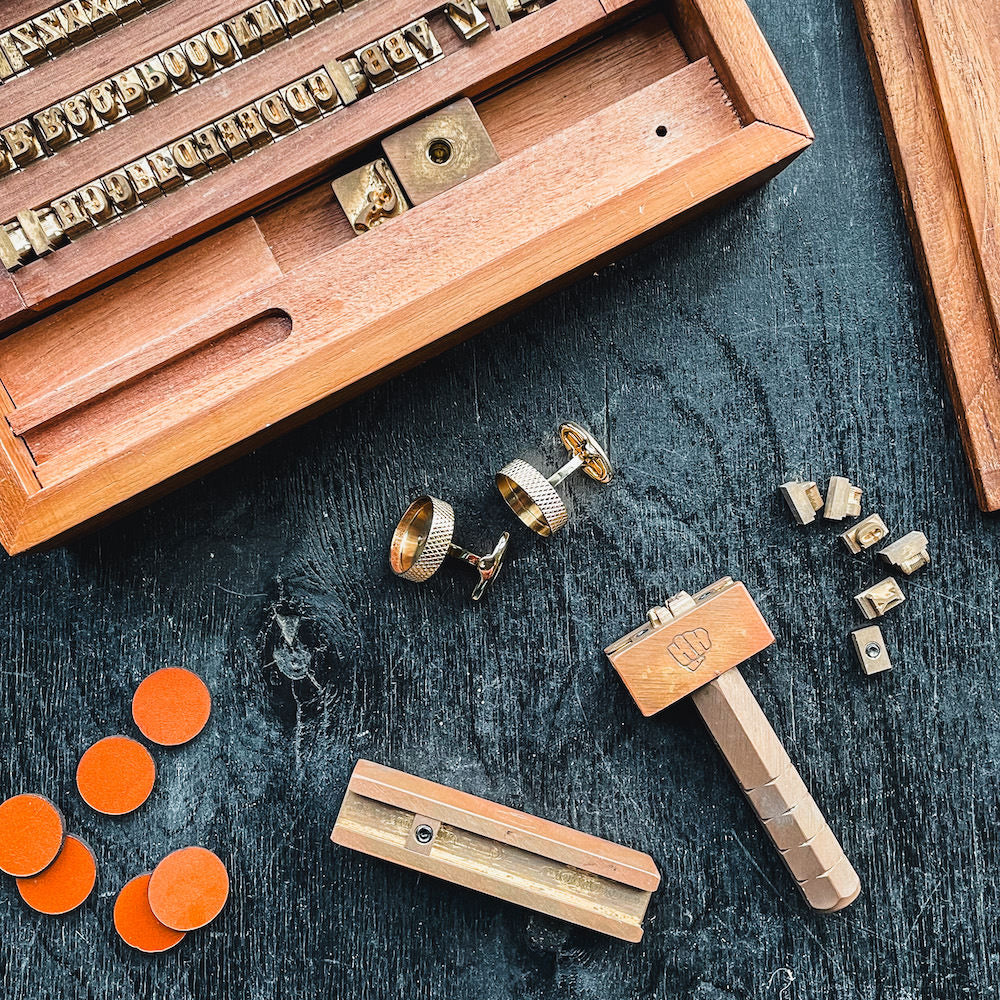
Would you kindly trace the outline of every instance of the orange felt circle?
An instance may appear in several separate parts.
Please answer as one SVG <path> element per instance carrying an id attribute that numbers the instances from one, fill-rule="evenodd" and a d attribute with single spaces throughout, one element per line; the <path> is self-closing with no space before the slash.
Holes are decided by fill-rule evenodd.
<path id="1" fill-rule="evenodd" d="M 63 817 L 54 804 L 42 796 L 34 794 L 20 794 L 12 797 L 0 804 L 0 871 L 16 877 L 35 876 L 53 862 L 62 847 L 65 833 Z"/>
<path id="2" fill-rule="evenodd" d="M 34 876 L 17 879 L 17 888 L 23 900 L 38 912 L 51 915 L 65 914 L 81 905 L 89 896 L 96 882 L 96 861 L 88 846 L 76 836 L 67 835 L 57 858 L 44 871 Z"/>
<path id="3" fill-rule="evenodd" d="M 166 927 L 156 919 L 150 907 L 148 897 L 148 886 L 151 878 L 150 874 L 142 874 L 129 881 L 120 892 L 115 903 L 113 917 L 116 930 L 125 943 L 138 950 L 148 953 L 158 953 L 171 949 L 184 938 L 185 934 Z"/>
<path id="4" fill-rule="evenodd" d="M 211 695 L 207 686 L 196 674 L 183 668 L 167 667 L 156 671 L 141 682 L 134 695 L 132 703 L 133 718 L 140 731 L 152 742 L 166 746 L 175 746 L 188 742 L 200 733 L 208 721 L 211 709 Z"/>
<path id="5" fill-rule="evenodd" d="M 158 920 L 167 926 L 179 931 L 189 931 L 205 926 L 220 913 L 229 896 L 229 878 L 225 866 L 213 852 L 201 847 L 188 847 L 173 852 L 162 860 L 152 874 L 148 891 L 150 907 Z"/>
<path id="6" fill-rule="evenodd" d="M 112 736 L 100 740 L 85 752 L 78 765 L 76 779 L 79 791 L 85 802 L 98 812 L 110 815 L 123 815 L 139 807 L 148 797 L 154 785 L 156 772 L 154 761 L 146 748 L 133 739 L 123 736 Z"/>

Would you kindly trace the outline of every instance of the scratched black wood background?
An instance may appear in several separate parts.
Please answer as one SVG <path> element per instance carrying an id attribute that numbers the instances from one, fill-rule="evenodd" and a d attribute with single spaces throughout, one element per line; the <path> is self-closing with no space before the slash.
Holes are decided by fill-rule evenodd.
<path id="1" fill-rule="evenodd" d="M 941 374 L 849 0 L 755 0 L 753 7 L 816 129 L 817 144 L 769 185 L 157 505 L 64 550 L 0 563 L 0 709 L 4 721 L 0 794 L 37 789 L 56 799 L 100 860 L 99 891 L 77 914 L 48 920 L 26 910 L 9 881 L 0 885 L 0 993 L 10 1000 L 61 998 L 551 998 L 984 998 L 998 990 L 998 706 L 996 679 L 997 522 L 978 513 Z M 689 706 L 643 720 L 599 652 L 667 594 L 731 574 L 746 581 L 777 633 L 779 646 L 745 673 L 862 874 L 866 893 L 846 914 L 830 918 L 807 911 Z M 327 838 L 351 767 L 359 756 L 394 765 L 651 852 L 664 873 L 640 946 L 625 945 L 334 847 Z M 483 544 L 513 522 L 491 490 L 492 471 L 519 450 L 554 459 L 552 428 L 565 416 L 583 419 L 606 438 L 622 473 L 611 490 L 575 482 L 571 528 L 549 543 L 515 530 L 516 561 L 481 608 L 466 602 L 470 579 L 459 566 L 420 588 L 387 573 L 388 530 L 411 494 L 428 489 L 454 501 L 466 539 Z M 848 649 L 852 593 L 881 577 L 869 559 L 848 559 L 831 524 L 794 528 L 774 491 L 784 478 L 845 473 L 867 490 L 865 504 L 900 530 L 921 527 L 931 538 L 937 564 L 906 583 L 907 604 L 884 622 L 896 666 L 890 676 L 862 677 Z M 215 692 L 215 713 L 206 734 L 188 748 L 155 751 L 161 773 L 150 802 L 120 821 L 94 816 L 76 796 L 72 775 L 83 748 L 106 733 L 130 732 L 129 697 L 146 671 L 175 662 L 199 670 Z M 234 895 L 221 920 L 166 956 L 142 957 L 117 940 L 110 917 L 117 888 L 172 849 L 193 842 L 216 848 L 231 868 Z"/>

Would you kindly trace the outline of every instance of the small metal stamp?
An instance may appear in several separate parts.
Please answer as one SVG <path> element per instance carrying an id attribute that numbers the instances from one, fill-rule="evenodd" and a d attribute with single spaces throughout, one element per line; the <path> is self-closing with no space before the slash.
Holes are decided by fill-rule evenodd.
<path id="1" fill-rule="evenodd" d="M 470 42 L 491 29 L 488 21 L 472 0 L 447 0 L 444 6 L 444 13 L 449 23 L 459 36 L 466 42 Z"/>
<path id="2" fill-rule="evenodd" d="M 505 531 L 494 548 L 488 555 L 477 555 L 453 542 L 455 518 L 453 508 L 447 502 L 428 495 L 423 495 L 414 500 L 404 513 L 393 534 L 390 550 L 390 566 L 395 574 L 413 582 L 424 582 L 436 573 L 447 557 L 457 558 L 471 566 L 478 572 L 480 578 L 472 594 L 472 599 L 477 602 L 501 570 L 510 535 Z"/>
<path id="3" fill-rule="evenodd" d="M 504 466 L 496 476 L 496 484 L 506 503 L 524 524 L 543 537 L 549 537 L 564 526 L 568 520 L 567 506 L 555 489 L 569 476 L 580 469 L 597 482 L 608 485 L 613 477 L 613 467 L 605 451 L 591 434 L 576 422 L 565 422 L 560 427 L 560 434 L 563 445 L 574 457 L 549 478 L 527 462 L 517 459 Z"/>
<path id="4" fill-rule="evenodd" d="M 396 177 L 385 159 L 378 159 L 334 180 L 332 185 L 335 196 L 350 221 L 355 234 L 363 234 L 408 210 L 410 206 Z"/>
<path id="5" fill-rule="evenodd" d="M 823 515 L 826 519 L 835 520 L 842 520 L 848 516 L 856 516 L 860 514 L 861 489 L 852 485 L 847 478 L 840 476 L 832 476 L 829 481 Z"/>
<path id="6" fill-rule="evenodd" d="M 869 626 L 851 632 L 851 637 L 857 658 L 866 675 L 871 675 L 889 670 L 892 666 L 885 644 L 881 629 L 877 626 Z"/>
<path id="7" fill-rule="evenodd" d="M 382 144 L 385 154 L 412 205 L 419 205 L 500 162 L 497 152 L 471 101 L 462 99 L 384 139 Z"/>
<path id="8" fill-rule="evenodd" d="M 880 617 L 886 613 L 904 602 L 905 596 L 894 577 L 888 577 L 855 596 L 855 601 L 865 618 L 870 620 Z"/>
<path id="9" fill-rule="evenodd" d="M 816 483 L 812 481 L 791 481 L 780 485 L 779 489 L 791 512 L 799 524 L 808 524 L 815 521 L 816 513 L 823 507 L 823 500 Z"/>
<path id="10" fill-rule="evenodd" d="M 888 535 L 888 529 L 881 517 L 876 514 L 872 514 L 854 525 L 840 535 L 849 552 L 856 554 L 882 541 Z"/>
<path id="11" fill-rule="evenodd" d="M 921 531 L 912 531 L 887 546 L 878 553 L 880 558 L 905 574 L 910 575 L 917 570 L 930 563 L 927 536 Z"/>

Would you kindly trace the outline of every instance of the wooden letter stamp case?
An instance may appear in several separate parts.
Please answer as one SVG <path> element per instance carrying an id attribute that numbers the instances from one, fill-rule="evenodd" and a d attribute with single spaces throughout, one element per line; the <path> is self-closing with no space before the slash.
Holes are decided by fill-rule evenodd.
<path id="1" fill-rule="evenodd" d="M 487 0 L 480 9 L 468 0 L 270 0 L 81 0 L 59 3 L 9 0 L 0 13 L 0 350 L 0 540 L 10 554 L 37 547 L 120 512 L 251 447 L 482 327 L 539 290 L 774 174 L 811 142 L 810 128 L 743 0 Z M 430 197 L 387 184 L 385 160 L 409 126 L 457 105 L 482 122 L 479 169 Z M 330 186 L 361 167 L 370 185 L 350 220 Z"/>

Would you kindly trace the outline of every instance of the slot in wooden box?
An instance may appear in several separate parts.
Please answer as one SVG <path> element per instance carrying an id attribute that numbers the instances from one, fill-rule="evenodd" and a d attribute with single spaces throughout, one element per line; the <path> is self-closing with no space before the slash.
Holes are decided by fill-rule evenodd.
<path id="1" fill-rule="evenodd" d="M 13 331 L 0 345 L 0 539 L 10 554 L 25 551 L 116 514 L 216 465 L 477 330 L 553 283 L 623 251 L 629 244 L 769 178 L 812 142 L 809 126 L 743 0 L 670 0 L 664 7 L 612 0 L 557 0 L 468 46 L 440 30 L 445 58 L 352 106 L 304 131 L 175 192 L 0 279 L 0 322 Z M 20 206 L 36 176 L 37 204 L 65 189 L 70 175 L 82 180 L 149 147 L 150 134 L 169 138 L 195 119 L 232 107 L 234 90 L 250 96 L 323 51 L 335 56 L 419 15 L 441 16 L 420 0 L 369 0 L 272 52 L 137 117 L 54 157 L 0 182 L 0 214 Z M 354 236 L 330 189 L 330 180 L 378 154 L 379 138 L 461 96 L 472 98 L 502 162 L 363 236 Z M 203 27 L 239 5 L 174 0 L 146 15 L 159 43 L 189 34 L 197 9 Z M 60 73 L 47 98 L 96 75 L 84 47 L 28 74 Z M 0 94 L 39 103 L 16 78 Z M 87 44 L 111 54 L 107 36 Z M 116 29 L 119 46 L 137 22 Z"/>

